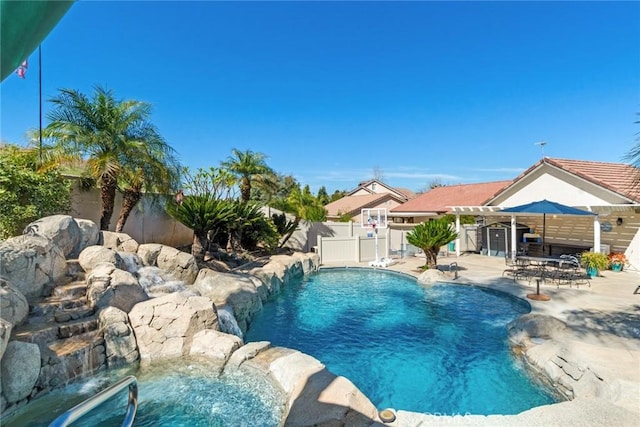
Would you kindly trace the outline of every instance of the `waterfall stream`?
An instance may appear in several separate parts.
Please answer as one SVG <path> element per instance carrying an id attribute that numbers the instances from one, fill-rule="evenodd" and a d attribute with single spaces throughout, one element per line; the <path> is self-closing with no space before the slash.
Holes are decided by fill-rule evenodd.
<path id="1" fill-rule="evenodd" d="M 243 338 L 243 334 L 234 316 L 231 307 L 225 305 L 218 307 L 217 306 L 218 320 L 221 332 L 230 334 L 235 335 L 242 339 Z"/>

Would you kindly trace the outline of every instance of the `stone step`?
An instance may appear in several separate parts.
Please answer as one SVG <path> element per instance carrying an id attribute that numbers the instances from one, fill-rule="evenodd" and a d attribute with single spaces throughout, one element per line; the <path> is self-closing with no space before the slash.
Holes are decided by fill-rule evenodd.
<path id="1" fill-rule="evenodd" d="M 67 273 L 68 275 L 72 275 L 80 273 L 84 274 L 84 271 L 80 264 L 78 259 L 68 259 L 66 260 L 67 266 Z"/>
<path id="2" fill-rule="evenodd" d="M 85 297 L 74 299 L 62 299 L 58 297 L 49 297 L 30 303 L 30 316 L 46 316 L 54 314 L 58 309 L 72 309 L 87 305 L 87 301 Z"/>
<path id="3" fill-rule="evenodd" d="M 71 282 L 54 288 L 52 296 L 57 297 L 61 299 L 74 299 L 86 296 L 87 284 L 83 281 L 73 281 Z"/>
<path id="4" fill-rule="evenodd" d="M 58 309 L 54 314 L 55 321 L 59 323 L 67 322 L 71 320 L 76 320 L 84 318 L 91 316 L 95 312 L 94 308 L 87 304 L 72 308 L 66 308 Z"/>
<path id="5" fill-rule="evenodd" d="M 40 346 L 43 365 L 36 386 L 43 389 L 59 386 L 79 377 L 85 377 L 96 371 L 105 367 L 106 356 L 104 339 L 99 331 L 92 331 L 65 339 L 59 340 Z"/>
<path id="6" fill-rule="evenodd" d="M 16 340 L 41 344 L 48 343 L 61 339 L 97 330 L 98 328 L 98 318 L 94 315 L 91 316 L 69 321 L 62 323 L 57 323 L 52 316 L 46 316 L 30 318 L 29 323 L 20 326 L 15 330 L 13 335 Z"/>
<path id="7" fill-rule="evenodd" d="M 79 335 L 87 332 L 94 331 L 98 329 L 98 320 L 96 316 L 92 314 L 92 316 L 75 320 L 73 320 L 63 323 L 58 324 L 59 326 L 59 338 L 68 338 L 75 335 Z"/>
<path id="8" fill-rule="evenodd" d="M 80 350 L 93 347 L 97 344 L 101 346 L 104 342 L 102 335 L 97 331 L 90 331 L 65 339 L 57 340 L 49 344 L 48 348 L 54 352 L 57 356 L 67 356 L 70 354 L 76 353 Z"/>

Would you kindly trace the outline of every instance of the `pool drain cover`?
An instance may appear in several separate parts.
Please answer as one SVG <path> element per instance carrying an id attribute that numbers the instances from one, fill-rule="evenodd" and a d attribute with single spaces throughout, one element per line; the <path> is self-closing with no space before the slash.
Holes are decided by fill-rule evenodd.
<path id="1" fill-rule="evenodd" d="M 395 421 L 396 417 L 393 411 L 389 409 L 384 409 L 379 412 L 379 417 L 382 422 L 387 423 Z"/>

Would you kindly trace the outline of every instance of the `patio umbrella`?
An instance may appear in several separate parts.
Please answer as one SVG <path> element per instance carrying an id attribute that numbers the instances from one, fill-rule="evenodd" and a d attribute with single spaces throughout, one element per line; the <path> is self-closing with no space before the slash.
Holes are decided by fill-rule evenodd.
<path id="1" fill-rule="evenodd" d="M 595 215 L 595 213 L 588 211 L 579 209 L 544 199 L 544 200 L 532 202 L 527 204 L 512 207 L 503 209 L 499 212 L 510 213 L 537 214 L 543 214 L 543 220 L 542 245 L 544 249 L 545 238 L 546 218 L 546 214 L 557 215 L 571 215 L 576 216 Z"/>
<path id="2" fill-rule="evenodd" d="M 18 1 L 0 0 L 0 24 L 1 80 L 3 80 L 15 70 L 39 45 L 72 5 L 74 1 Z"/>

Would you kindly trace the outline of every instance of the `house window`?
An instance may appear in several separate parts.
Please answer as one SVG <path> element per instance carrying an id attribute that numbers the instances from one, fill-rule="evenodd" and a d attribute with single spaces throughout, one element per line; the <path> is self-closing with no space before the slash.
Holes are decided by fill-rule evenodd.
<path id="1" fill-rule="evenodd" d="M 375 192 L 376 188 L 376 183 L 372 183 L 372 190 L 374 190 Z"/>

